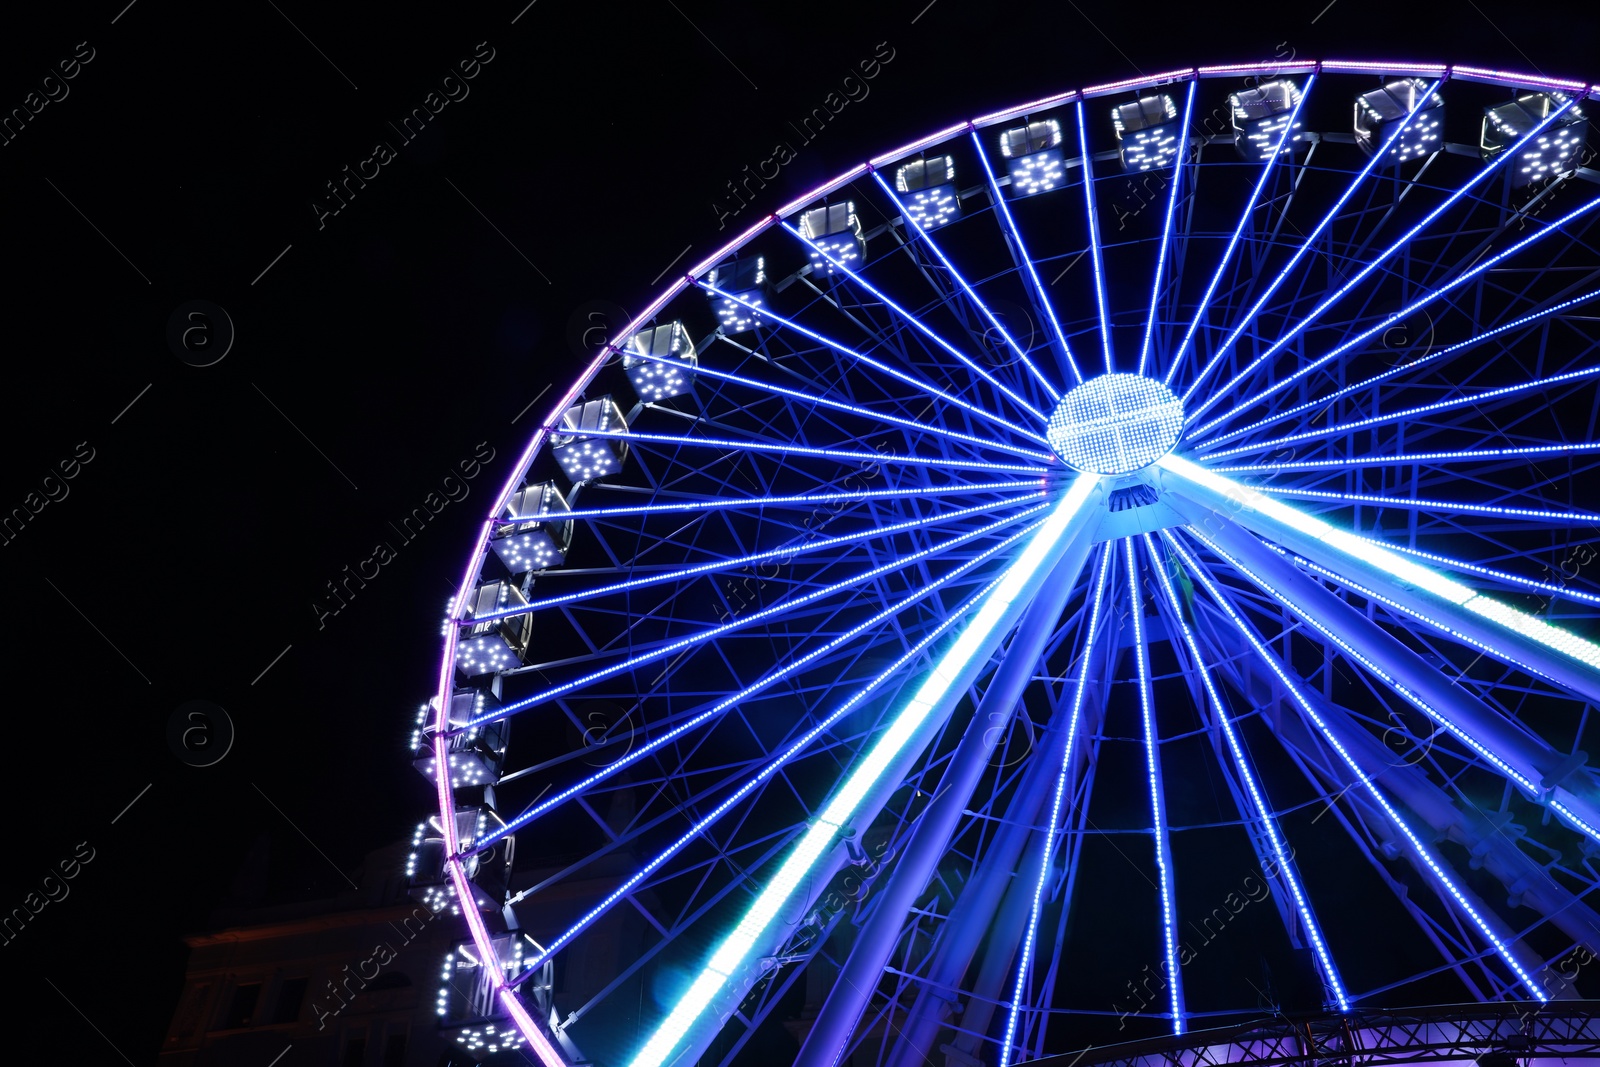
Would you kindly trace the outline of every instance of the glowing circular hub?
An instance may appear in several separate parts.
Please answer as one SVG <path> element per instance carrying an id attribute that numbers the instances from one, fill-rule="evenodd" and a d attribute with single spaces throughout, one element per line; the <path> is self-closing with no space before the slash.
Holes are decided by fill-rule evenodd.
<path id="1" fill-rule="evenodd" d="M 1048 420 L 1046 436 L 1050 445 L 1065 462 L 1077 470 L 1102 474 L 1124 474 L 1146 467 L 1171 451 L 1181 434 L 1184 418 L 1182 403 L 1161 381 L 1135 374 L 1108 373 L 1084 382 L 1064 395 Z"/>

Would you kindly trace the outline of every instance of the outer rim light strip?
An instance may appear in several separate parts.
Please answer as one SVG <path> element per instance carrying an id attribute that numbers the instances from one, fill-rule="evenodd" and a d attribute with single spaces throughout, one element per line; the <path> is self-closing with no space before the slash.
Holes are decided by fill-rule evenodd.
<path id="1" fill-rule="evenodd" d="M 642 746 L 619 758 L 587 778 L 521 813 L 502 828 L 475 842 L 475 847 L 465 854 L 470 856 L 491 845 L 500 838 L 517 830 L 571 797 L 608 778 L 614 773 L 662 747 L 696 727 L 850 641 L 864 632 L 886 621 L 1006 549 L 1039 525 L 1035 522 L 938 578 L 920 587 L 913 593 L 828 642 L 768 673 L 754 683 Z"/>
<path id="2" fill-rule="evenodd" d="M 1240 323 L 1217 348 L 1212 357 L 1180 399 L 1187 401 L 1233 347 L 1243 333 L 1256 319 L 1265 305 L 1312 246 L 1324 229 L 1330 226 L 1341 209 L 1379 163 L 1384 162 L 1392 148 L 1418 114 L 1429 105 L 1441 83 L 1436 79 L 1417 99 L 1412 108 L 1360 171 L 1346 186 L 1344 191 L 1265 289 Z"/>
<path id="3" fill-rule="evenodd" d="M 1328 353 L 1276 383 L 1235 405 L 1222 415 L 1200 426 L 1197 435 L 1270 397 L 1300 378 L 1479 275 L 1507 257 L 1560 230 L 1566 223 L 1599 205 L 1600 198 L 1596 198 L 1486 260 L 1481 262 L 1410 304 L 1378 325 L 1340 344 Z M 1191 423 L 1222 398 L 1258 366 L 1286 345 L 1374 269 L 1463 195 L 1494 171 L 1499 164 L 1519 153 L 1525 143 L 1539 133 L 1570 105 L 1570 101 L 1549 116 L 1513 147 L 1495 158 L 1466 184 L 1381 254 L 1353 278 L 1319 305 L 1291 330 L 1284 334 L 1196 409 L 1190 417 Z"/>
<path id="4" fill-rule="evenodd" d="M 797 239 L 825 258 L 837 269 L 845 273 L 858 284 L 894 310 L 905 320 L 1011 399 L 1026 411 L 1043 421 L 1047 417 L 1021 396 L 921 321 L 919 317 L 912 314 L 868 282 L 858 273 L 839 261 L 828 252 L 804 236 L 791 224 L 784 222 L 783 227 Z"/>
<path id="5" fill-rule="evenodd" d="M 979 447 L 1004 451 L 1033 458 L 1048 459 L 1048 455 L 1027 448 L 944 428 L 822 396 L 750 378 L 697 364 L 691 373 L 730 382 L 765 392 L 791 397 L 806 402 L 975 445 Z M 679 361 L 672 358 L 627 351 L 626 356 L 678 367 Z M 725 335 L 717 335 L 723 340 L 733 344 Z M 1030 413 L 1039 414 L 1028 407 Z"/>
<path id="6" fill-rule="evenodd" d="M 971 135 L 975 151 L 988 179 L 996 210 L 1009 234 L 1015 243 L 1018 257 L 1023 263 L 1065 355 L 1068 367 L 1078 384 L 1084 380 L 1073 353 L 1060 325 L 1053 306 L 1037 274 L 1035 266 L 1012 216 L 977 132 L 974 130 Z M 1040 414 L 1042 421 L 1048 417 Z"/>
<path id="7" fill-rule="evenodd" d="M 1278 868 L 1288 885 L 1322 967 L 1324 976 L 1333 992 L 1340 1011 L 1349 1012 L 1350 1004 L 1341 979 L 1311 908 L 1310 903 L 1285 851 L 1278 827 L 1254 774 L 1249 767 L 1242 744 L 1235 731 L 1227 706 L 1216 689 L 1191 627 L 1183 616 L 1181 604 L 1165 567 L 1158 557 L 1151 535 L 1146 532 L 1143 537 L 1153 570 L 1158 576 L 1206 691 L 1210 697 L 1229 747 L 1278 862 Z"/>
<path id="8" fill-rule="evenodd" d="M 1354 494 L 1298 488 L 1260 485 L 1252 487 L 1263 493 L 1324 500 L 1353 505 L 1365 504 L 1411 510 L 1437 510 L 1484 514 L 1504 518 L 1564 522 L 1574 524 L 1600 524 L 1600 513 L 1554 511 L 1413 498 L 1401 498 L 1359 493 Z M 1385 545 L 1395 551 L 1411 551 L 1421 555 L 1428 554 L 1393 545 Z M 1452 565 L 1480 569 L 1450 560 Z M 1436 557 L 1444 561 L 1448 557 Z"/>
<path id="9" fill-rule="evenodd" d="M 1175 354 L 1163 382 L 1170 385 L 1194 336 L 1227 267 L 1244 228 L 1248 222 L 1277 162 L 1282 156 L 1292 134 L 1304 103 L 1315 84 L 1318 75 L 1313 73 L 1307 80 L 1298 100 L 1292 110 L 1270 158 L 1264 162 L 1262 175 L 1258 180 L 1212 277 L 1198 305 L 1195 316 Z M 1191 393 L 1186 391 L 1181 398 L 1186 401 Z M 1202 75 L 1207 68 L 1201 68 Z"/>
<path id="10" fill-rule="evenodd" d="M 856 809 L 940 701 L 944 699 L 961 670 L 987 645 L 1009 609 L 1049 558 L 1100 481 L 1096 476 L 1080 474 L 950 647 L 941 656 L 909 702 L 904 705 L 889 728 L 854 767 L 793 852 L 766 885 L 735 930 L 721 941 L 706 967 L 631 1063 L 631 1067 L 660 1067 L 727 980 L 739 968 L 789 896 L 855 813 Z"/>
<path id="11" fill-rule="evenodd" d="M 1160 756 L 1151 700 L 1148 654 L 1144 641 L 1143 606 L 1132 537 L 1124 537 L 1122 542 L 1127 570 L 1133 631 L 1132 652 L 1136 664 L 1150 800 L 1152 807 L 1153 831 L 1160 887 L 1164 955 L 1167 969 L 1170 1008 L 1174 1034 L 1181 1035 L 1185 1029 L 1181 988 L 1182 977 L 1177 952 L 1177 920 L 1173 903 L 1172 872 L 1161 782 Z"/>
<path id="12" fill-rule="evenodd" d="M 1137 373 L 1143 377 L 1146 368 L 1159 295 L 1167 257 L 1183 165 L 1189 153 L 1189 125 L 1198 84 L 1196 80 L 1190 82 L 1179 137 L 1179 149 L 1175 158 L 1168 204 L 1152 289 L 1146 325 L 1142 341 Z"/>
<path id="13" fill-rule="evenodd" d="M 1577 442 L 1567 444 L 1476 449 L 1450 452 L 1406 453 L 1384 456 L 1258 464 L 1212 466 L 1207 468 L 1214 473 L 1233 472 L 1251 473 L 1336 468 L 1360 465 L 1403 465 L 1457 462 L 1475 462 L 1519 456 L 1584 452 L 1600 450 L 1600 442 Z"/>
<path id="14" fill-rule="evenodd" d="M 797 556 L 906 531 L 939 525 L 947 521 L 979 514 L 993 514 L 998 505 L 987 502 L 931 516 L 879 526 L 849 534 L 796 544 L 788 544 L 739 557 L 718 559 L 669 572 L 652 574 L 566 594 L 530 601 L 524 605 L 476 616 L 461 623 L 467 625 L 528 614 L 537 610 L 644 587 L 676 581 L 765 560 Z M 1013 503 L 1044 496 L 1044 489 L 1027 494 L 1019 494 Z"/>
<path id="15" fill-rule="evenodd" d="M 1587 88 L 1585 82 L 1554 78 L 1542 75 L 1534 75 L 1461 65 L 1453 65 L 1451 69 L 1452 76 L 1467 80 L 1485 79 L 1492 81 L 1511 81 L 1519 87 L 1560 89 L 1581 93 Z"/>
<path id="16" fill-rule="evenodd" d="M 828 457 L 845 460 L 899 463 L 964 469 L 999 470 L 1042 475 L 1048 472 L 1043 467 L 972 460 L 956 460 L 937 457 L 903 456 L 890 453 L 856 452 L 830 448 L 734 439 L 704 438 L 628 431 L 582 430 L 570 435 L 582 438 L 601 438 L 734 449 L 747 451 L 778 452 Z"/>
<path id="17" fill-rule="evenodd" d="M 516 525 L 529 522 L 559 522 L 569 520 L 719 510 L 744 507 L 759 508 L 859 500 L 917 498 L 955 493 L 1024 491 L 1035 488 L 1035 482 L 1010 480 L 995 482 L 890 489 L 797 494 L 747 498 L 686 500 L 671 504 L 623 505 L 505 517 L 494 521 L 501 526 Z"/>
<path id="18" fill-rule="evenodd" d="M 1266 648 L 1252 626 L 1236 611 L 1207 574 L 1169 532 L 1163 536 L 1183 560 L 1193 575 L 1204 584 L 1213 601 L 1227 613 L 1261 659 L 1276 676 L 1315 726 L 1327 744 L 1334 749 L 1375 802 L 1383 808 L 1393 824 L 1407 839 L 1418 856 L 1528 990 L 1543 1003 L 1550 997 L 1527 973 L 1504 942 L 1497 936 L 1456 886 L 1441 864 L 1418 837 L 1340 742 L 1291 678 L 1289 673 Z"/>
<path id="19" fill-rule="evenodd" d="M 1491 389 L 1470 395 L 1415 406 L 1387 414 L 1376 415 L 1314 430 L 1293 434 L 1268 441 L 1204 453 L 1207 458 L 1222 459 L 1298 442 L 1335 436 L 1370 427 L 1413 418 L 1421 415 L 1477 404 L 1483 401 L 1548 387 L 1600 374 L 1600 366 L 1592 366 L 1525 382 Z"/>
<path id="20" fill-rule="evenodd" d="M 913 376 L 905 373 L 775 313 L 771 309 L 754 305 L 709 283 L 695 279 L 694 284 L 698 287 L 760 314 L 764 318 L 779 323 L 852 359 L 872 367 L 917 389 L 1011 430 L 1024 437 L 1042 441 L 1039 435 L 1002 417 L 970 403 Z"/>
<path id="21" fill-rule="evenodd" d="M 948 259 L 939 246 L 926 231 L 905 208 L 898 195 L 880 173 L 875 171 L 873 176 L 903 219 L 946 268 L 952 277 L 994 327 L 1053 400 L 1058 401 L 1061 394 L 1042 373 L 978 296 L 966 279 Z"/>
<path id="22" fill-rule="evenodd" d="M 450 736 L 538 705 L 599 680 L 728 633 L 757 621 L 784 613 L 804 604 L 841 592 L 913 562 L 947 551 L 1047 508 L 1048 504 L 1039 504 L 981 528 L 896 559 L 828 586 L 777 603 L 750 615 L 669 643 L 540 692 L 503 706 L 491 713 L 470 719 L 454 730 L 445 731 L 441 736 Z"/>
<path id="23" fill-rule="evenodd" d="M 1571 298 L 1476 335 L 1468 339 L 1373 375 L 1359 382 L 1343 387 L 1324 397 L 1306 402 L 1265 417 L 1242 428 L 1218 435 L 1197 446 L 1202 449 L 1220 444 L 1312 408 L 1326 405 L 1343 396 L 1412 370 L 1422 365 L 1478 345 L 1496 336 L 1557 313 L 1567 308 L 1600 297 L 1600 289 Z M 1189 434 L 1191 439 L 1198 438 L 1200 431 Z"/>
<path id="24" fill-rule="evenodd" d="M 1231 479 L 1224 478 L 1185 459 L 1169 454 L 1157 463 L 1168 471 L 1240 502 L 1245 506 L 1319 541 L 1340 554 L 1380 569 L 1395 579 L 1411 585 L 1600 672 L 1600 647 L 1566 630 L 1555 627 L 1358 536 L 1335 527 Z"/>
<path id="25" fill-rule="evenodd" d="M 1196 72 L 1195 68 L 1187 67 L 1152 75 L 1126 79 L 1119 81 L 1086 87 L 1080 90 L 1080 95 L 1085 99 L 1107 95 L 1130 89 L 1153 88 L 1183 80 L 1193 80 Z"/>
<path id="26" fill-rule="evenodd" d="M 1081 98 L 1076 105 L 1079 141 L 1090 245 L 1091 261 L 1095 285 L 1096 302 L 1106 373 L 1112 373 L 1114 369 L 1104 285 L 1098 221 L 1093 188 L 1093 162 L 1087 146 L 1086 123 L 1084 105 Z"/>
<path id="27" fill-rule="evenodd" d="M 1049 823 L 1045 825 L 1038 878 L 1035 887 L 1029 921 L 1022 951 L 998 1066 L 1009 1067 L 1014 1039 L 1022 1008 L 1025 988 L 1030 971 L 1044 891 L 1051 867 L 1056 832 L 1073 757 L 1082 704 L 1088 678 L 1088 668 L 1099 623 L 1107 576 L 1111 568 L 1111 542 L 1102 544 L 1083 647 L 1079 656 L 1079 672 L 1063 750 L 1062 762 L 1053 796 Z"/>

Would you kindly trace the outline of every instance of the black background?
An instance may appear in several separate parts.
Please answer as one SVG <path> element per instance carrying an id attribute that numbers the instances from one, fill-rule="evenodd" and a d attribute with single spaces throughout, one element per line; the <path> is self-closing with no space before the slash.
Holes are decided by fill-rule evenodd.
<path id="1" fill-rule="evenodd" d="M 11 822 L 0 909 L 9 912 L 81 841 L 96 851 L 70 888 L 1 950 L 17 1041 L 98 1062 L 154 1062 L 183 975 L 182 933 L 200 929 L 228 899 L 280 900 L 337 893 L 367 850 L 407 835 L 432 798 L 406 761 L 411 718 L 434 689 L 441 617 L 475 525 L 536 423 L 579 371 L 582 331 L 643 307 L 671 267 L 686 268 L 751 220 L 860 160 L 951 122 L 1060 89 L 1193 64 L 1299 56 L 1439 59 L 1600 80 L 1600 18 L 1589 5 L 1464 0 L 1448 3 L 1019 4 L 953 0 L 759 5 L 692 0 L 491 2 L 451 12 L 419 7 L 115 0 L 8 14 L 0 45 L 0 110 L 10 111 L 85 40 L 94 57 L 0 154 L 5 330 L 2 512 L 20 506 L 85 441 L 95 457 L 0 552 L 0 592 L 8 606 L 5 806 Z M 712 202 L 781 140 L 800 145 L 790 127 L 883 46 L 893 51 L 863 99 L 853 102 L 722 232 Z M 312 602 L 393 534 L 388 524 L 421 504 L 484 441 L 496 454 L 479 478 L 339 612 L 319 619 Z M 192 698 L 221 704 L 238 730 L 228 757 L 208 769 L 183 765 L 167 745 L 167 717 Z M 185 365 L 166 344 L 168 315 L 191 298 L 224 306 L 238 333 L 227 358 L 207 368 Z M 421 103 L 482 41 L 494 57 L 408 146 L 387 126 Z M 383 140 L 399 155 L 320 227 L 312 203 Z M 235 877 L 248 850 L 269 861 L 241 885 Z"/>

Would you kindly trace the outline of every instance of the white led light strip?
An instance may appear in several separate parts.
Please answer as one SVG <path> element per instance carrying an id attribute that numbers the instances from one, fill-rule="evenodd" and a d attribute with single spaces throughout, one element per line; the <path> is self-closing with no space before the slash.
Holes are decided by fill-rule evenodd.
<path id="1" fill-rule="evenodd" d="M 832 847 L 838 834 L 908 746 L 934 709 L 949 695 L 964 669 L 992 647 L 1010 613 L 1045 567 L 1057 561 L 1062 541 L 1098 483 L 1098 476 L 1083 474 L 1077 478 L 948 650 L 939 658 L 887 730 L 857 764 L 781 866 L 766 883 L 742 921 L 721 941 L 707 964 L 631 1062 L 631 1067 L 660 1067 L 729 980 L 743 966 L 791 894 L 806 877 L 815 863 Z"/>
<path id="2" fill-rule="evenodd" d="M 1302 512 L 1248 486 L 1215 473 L 1181 457 L 1170 454 L 1157 462 L 1160 467 L 1236 502 L 1241 509 L 1251 510 L 1315 539 L 1394 578 L 1436 596 L 1596 670 L 1600 670 L 1600 647 L 1570 632 L 1547 623 L 1362 538 Z"/>

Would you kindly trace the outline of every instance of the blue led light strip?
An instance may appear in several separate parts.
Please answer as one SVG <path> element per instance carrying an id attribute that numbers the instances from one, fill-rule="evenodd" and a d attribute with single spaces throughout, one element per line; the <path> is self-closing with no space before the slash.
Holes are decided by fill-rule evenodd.
<path id="1" fill-rule="evenodd" d="M 1249 473 L 1338 468 L 1375 465 L 1398 466 L 1417 464 L 1428 465 L 1458 462 L 1476 462 L 1521 456 L 1579 453 L 1600 450 L 1600 442 L 1578 442 L 1563 444 L 1501 448 L 1488 448 L 1446 452 L 1403 453 L 1387 456 L 1365 456 L 1337 459 L 1239 465 L 1207 466 L 1214 473 Z"/>
<path id="2" fill-rule="evenodd" d="M 1298 442 L 1327 438 L 1374 426 L 1411 419 L 1421 416 L 1465 406 L 1475 406 L 1486 401 L 1579 380 L 1600 374 L 1600 366 L 1592 366 L 1472 394 L 1415 406 L 1384 414 L 1380 414 L 1260 442 L 1205 453 L 1208 460 L 1226 458 L 1274 448 Z"/>
<path id="3" fill-rule="evenodd" d="M 1396 376 L 1412 371 L 1420 366 L 1476 346 L 1496 336 L 1521 327 L 1569 308 L 1600 297 L 1600 290 L 1595 290 L 1521 317 L 1513 321 L 1475 335 L 1468 339 L 1373 375 L 1353 384 L 1345 386 L 1319 399 L 1307 401 L 1261 419 L 1242 428 L 1209 438 L 1200 448 L 1223 443 L 1312 408 L 1322 407 L 1350 393 L 1364 389 Z M 1200 430 L 1189 434 L 1190 439 L 1199 438 Z"/>
<path id="4" fill-rule="evenodd" d="M 1143 604 L 1132 537 L 1122 538 L 1127 571 L 1130 613 L 1133 626 L 1132 649 L 1136 665 L 1149 792 L 1152 809 L 1152 826 L 1159 880 L 1163 941 L 1173 1034 L 1181 1035 L 1185 1029 L 1185 1015 L 1183 1010 L 1182 979 L 1177 950 L 1177 919 L 1174 902 L 1173 874 L 1164 809 L 1159 747 L 1151 699 L 1148 656 L 1144 635 Z"/>
<path id="5" fill-rule="evenodd" d="M 705 967 L 631 1062 L 631 1067 L 660 1067 L 766 935 L 788 898 L 856 816 L 857 812 L 938 707 L 952 697 L 958 678 L 982 656 L 986 656 L 1032 585 L 1060 556 L 1064 540 L 1099 481 L 1097 476 L 1080 474 L 985 598 L 966 626 L 934 664 L 909 701 L 894 716 L 890 726 L 854 766 L 779 869 L 771 875 L 742 920 L 717 946 Z"/>
<path id="6" fill-rule="evenodd" d="M 1137 372 L 1141 377 L 1145 373 L 1156 314 L 1156 309 L 1170 241 L 1183 165 L 1189 152 L 1188 134 L 1190 118 L 1198 84 L 1197 80 L 1190 82 L 1179 137 L 1179 148 L 1174 162 L 1169 199 L 1152 287 L 1149 309 L 1142 342 Z"/>
<path id="7" fill-rule="evenodd" d="M 1083 173 L 1087 221 L 1099 324 L 1106 373 L 1112 373 L 1114 369 L 1102 263 L 1098 220 L 1093 188 L 1092 159 L 1088 150 L 1084 106 L 1081 98 L 1076 105 L 1078 134 Z"/>
<path id="8" fill-rule="evenodd" d="M 843 460 L 896 463 L 992 471 L 1006 471 L 1044 475 L 1047 469 L 1038 466 L 971 460 L 960 460 L 937 457 L 904 456 L 891 453 L 859 452 L 786 443 L 774 443 L 745 440 L 704 438 L 630 431 L 586 430 L 571 433 L 579 438 L 601 438 L 754 451 L 776 452 L 818 456 Z"/>
<path id="9" fill-rule="evenodd" d="M 1176 620 L 1205 689 L 1210 698 L 1231 753 L 1256 812 L 1257 819 L 1270 843 L 1278 868 L 1305 926 L 1328 986 L 1341 1012 L 1349 1012 L 1350 1004 L 1342 981 L 1279 831 L 1277 824 L 1263 792 L 1250 768 L 1243 746 L 1234 728 L 1226 703 L 1216 689 L 1191 627 L 1183 615 L 1182 606 L 1166 568 L 1159 557 L 1150 534 L 1144 533 L 1143 537 L 1153 570 L 1159 577 L 1171 610 L 1170 618 Z"/>
<path id="10" fill-rule="evenodd" d="M 500 829 L 481 839 L 462 854 L 464 858 L 490 847 L 500 838 L 535 820 L 550 810 L 697 727 L 847 643 L 856 637 L 891 618 L 1010 547 L 1040 526 L 1039 519 L 938 578 L 920 587 L 913 593 L 815 649 L 765 674 L 754 683 L 614 761 L 587 778 L 524 811 Z M 958 610 L 949 617 L 958 619 L 963 612 Z M 552 946 L 546 954 L 556 951 Z"/>
<path id="11" fill-rule="evenodd" d="M 1323 301 L 1302 320 L 1279 338 L 1221 389 L 1215 391 L 1209 400 L 1195 411 L 1197 417 L 1228 392 L 1241 380 L 1263 362 L 1270 358 L 1321 317 L 1323 313 L 1409 242 L 1417 234 L 1429 225 L 1457 201 L 1490 176 L 1507 160 L 1518 154 L 1524 146 L 1572 105 L 1570 101 L 1542 121 L 1512 147 L 1475 172 L 1467 182 L 1369 263 L 1351 279 Z M 1215 422 L 1200 427 L 1202 431 Z"/>
<path id="12" fill-rule="evenodd" d="M 802 401 L 944 437 L 980 447 L 999 450 L 1032 458 L 1047 459 L 1047 454 L 995 440 L 931 425 L 927 422 L 895 415 L 833 399 L 822 395 L 789 388 L 701 365 L 696 366 L 694 374 L 727 381 L 765 392 L 791 397 Z M 678 365 L 676 359 L 634 352 L 629 352 L 631 358 L 649 360 L 670 365 Z M 733 345 L 727 337 L 720 338 Z M 749 351 L 741 346 L 734 345 L 744 351 Z"/>
<path id="13" fill-rule="evenodd" d="M 1101 547 L 1094 590 L 1090 600 L 1089 617 L 1078 659 L 1078 674 L 1059 774 L 1053 795 L 1050 817 L 1044 828 L 1039 871 L 1004 1036 L 997 1067 L 1009 1067 L 1014 1039 L 1023 1005 L 1044 894 L 1052 862 L 1053 850 L 1074 752 L 1095 637 L 1098 629 L 1107 578 L 1111 567 L 1111 545 L 1107 541 Z"/>
<path id="14" fill-rule="evenodd" d="M 1066 363 L 1075 381 L 1081 383 L 1084 379 L 1051 303 L 1039 278 L 1034 264 L 1011 214 L 976 129 L 971 134 L 976 154 L 981 163 L 989 181 L 996 211 L 1015 246 L 1018 258 L 1022 261 L 1040 302 L 1044 309 L 1064 354 Z"/>
<path id="15" fill-rule="evenodd" d="M 1029 358 L 1010 334 L 977 295 L 972 287 L 949 260 L 927 232 L 916 222 L 895 193 L 879 172 L 874 171 L 873 175 L 905 221 L 942 263 L 969 298 L 1017 355 L 1054 402 L 1060 399 L 1060 393 Z"/>
<path id="16" fill-rule="evenodd" d="M 1432 99 L 1440 84 L 1436 79 L 1417 99 L 1413 107 L 1396 127 L 1359 173 L 1352 179 L 1343 192 L 1263 292 L 1238 325 L 1217 348 L 1212 357 L 1181 397 L 1186 403 L 1247 329 L 1323 231 L 1329 227 L 1337 214 L 1379 163 L 1385 161 L 1391 148 L 1403 134 L 1414 118 Z"/>
<path id="17" fill-rule="evenodd" d="M 1339 756 L 1372 799 L 1385 811 L 1391 822 L 1405 837 L 1421 861 L 1461 911 L 1467 916 L 1528 991 L 1542 1003 L 1550 997 L 1528 974 L 1506 943 L 1494 933 L 1486 921 L 1466 898 L 1434 854 L 1412 830 L 1370 777 L 1363 773 L 1355 759 L 1338 739 L 1287 671 L 1267 649 L 1252 625 L 1239 614 L 1210 577 L 1167 530 L 1162 536 L 1179 556 L 1191 574 L 1203 584 L 1213 601 L 1227 614 L 1254 649 L 1261 661 L 1271 670 L 1326 742 Z"/>
<path id="18" fill-rule="evenodd" d="M 452 736 L 488 722 L 497 720 L 584 687 L 594 682 L 719 637 L 756 622 L 788 612 L 801 605 L 851 589 L 880 575 L 888 573 L 922 559 L 933 557 L 1046 509 L 1049 505 L 1041 503 L 977 529 L 919 551 L 901 556 L 877 567 L 793 598 L 787 598 L 769 607 L 685 638 L 669 642 L 615 664 L 600 668 L 572 681 L 553 686 L 530 696 L 503 706 L 491 713 L 473 718 L 453 730 L 441 732 L 445 736 Z"/>
<path id="19" fill-rule="evenodd" d="M 1247 224 L 1279 158 L 1283 155 L 1287 140 L 1292 134 L 1302 107 L 1316 81 L 1317 75 L 1313 73 L 1308 79 L 1286 123 L 1271 157 L 1265 162 L 1262 173 L 1243 211 L 1214 273 L 1198 305 L 1194 318 L 1174 356 L 1163 381 L 1170 386 L 1177 371 L 1229 263 L 1233 252 Z"/>
<path id="20" fill-rule="evenodd" d="M 688 499 L 668 504 L 622 505 L 514 516 L 492 520 L 500 526 L 542 521 L 557 522 L 573 519 L 607 518 L 655 514 L 670 514 L 743 508 L 790 507 L 802 508 L 821 503 L 924 497 L 956 493 L 995 492 L 1017 492 L 1037 488 L 1037 482 L 1011 480 L 1005 481 L 893 489 L 793 494 L 762 497 Z"/>
<path id="21" fill-rule="evenodd" d="M 1372 494 L 1348 493 L 1262 485 L 1252 487 L 1264 493 L 1330 501 L 1353 505 L 1371 504 L 1375 506 L 1414 510 L 1455 511 L 1510 519 L 1582 525 L 1600 525 L 1600 513 L 1559 511 L 1412 498 L 1390 497 Z M 1401 546 L 1387 546 L 1399 551 L 1412 551 Z"/>
<path id="22" fill-rule="evenodd" d="M 697 279 L 693 281 L 697 287 L 740 305 L 836 351 L 862 364 L 870 366 L 927 394 L 968 411 L 977 416 L 1006 427 L 1021 436 L 1043 442 L 1043 438 L 1036 433 L 960 398 L 914 376 L 899 370 L 775 313 L 771 309 L 754 305 L 709 283 Z"/>
<path id="23" fill-rule="evenodd" d="M 1046 416 L 1029 402 L 929 327 L 917 316 L 908 311 L 871 284 L 866 279 L 807 238 L 789 222 L 785 221 L 780 225 L 811 250 L 827 259 L 831 264 L 896 312 L 909 324 L 921 332 L 1011 399 L 1024 410 L 1042 421 Z"/>
<path id="24" fill-rule="evenodd" d="M 1349 351 L 1487 271 L 1507 258 L 1555 233 L 1559 233 L 1569 223 L 1600 206 L 1600 197 L 1582 205 L 1499 253 L 1482 261 L 1438 288 L 1419 298 L 1373 327 L 1342 343 L 1323 356 L 1300 368 L 1281 380 L 1240 402 L 1223 414 L 1199 427 L 1202 432 L 1254 406 L 1330 361 Z M 1192 412 L 1189 420 L 1191 424 L 1233 388 L 1267 354 L 1264 354 Z"/>
<path id="25" fill-rule="evenodd" d="M 496 619 L 524 615 L 536 610 L 707 574 L 772 559 L 792 557 L 892 535 L 908 530 L 923 528 L 970 516 L 994 514 L 997 504 L 987 502 L 931 516 L 872 527 L 866 530 L 833 537 L 787 544 L 738 557 L 727 557 L 670 571 L 650 574 L 584 590 L 529 601 L 523 605 L 458 620 L 458 625 L 469 626 Z M 1012 504 L 1045 496 L 1045 490 L 1037 489 L 1031 493 L 1018 495 L 1005 503 Z"/>

